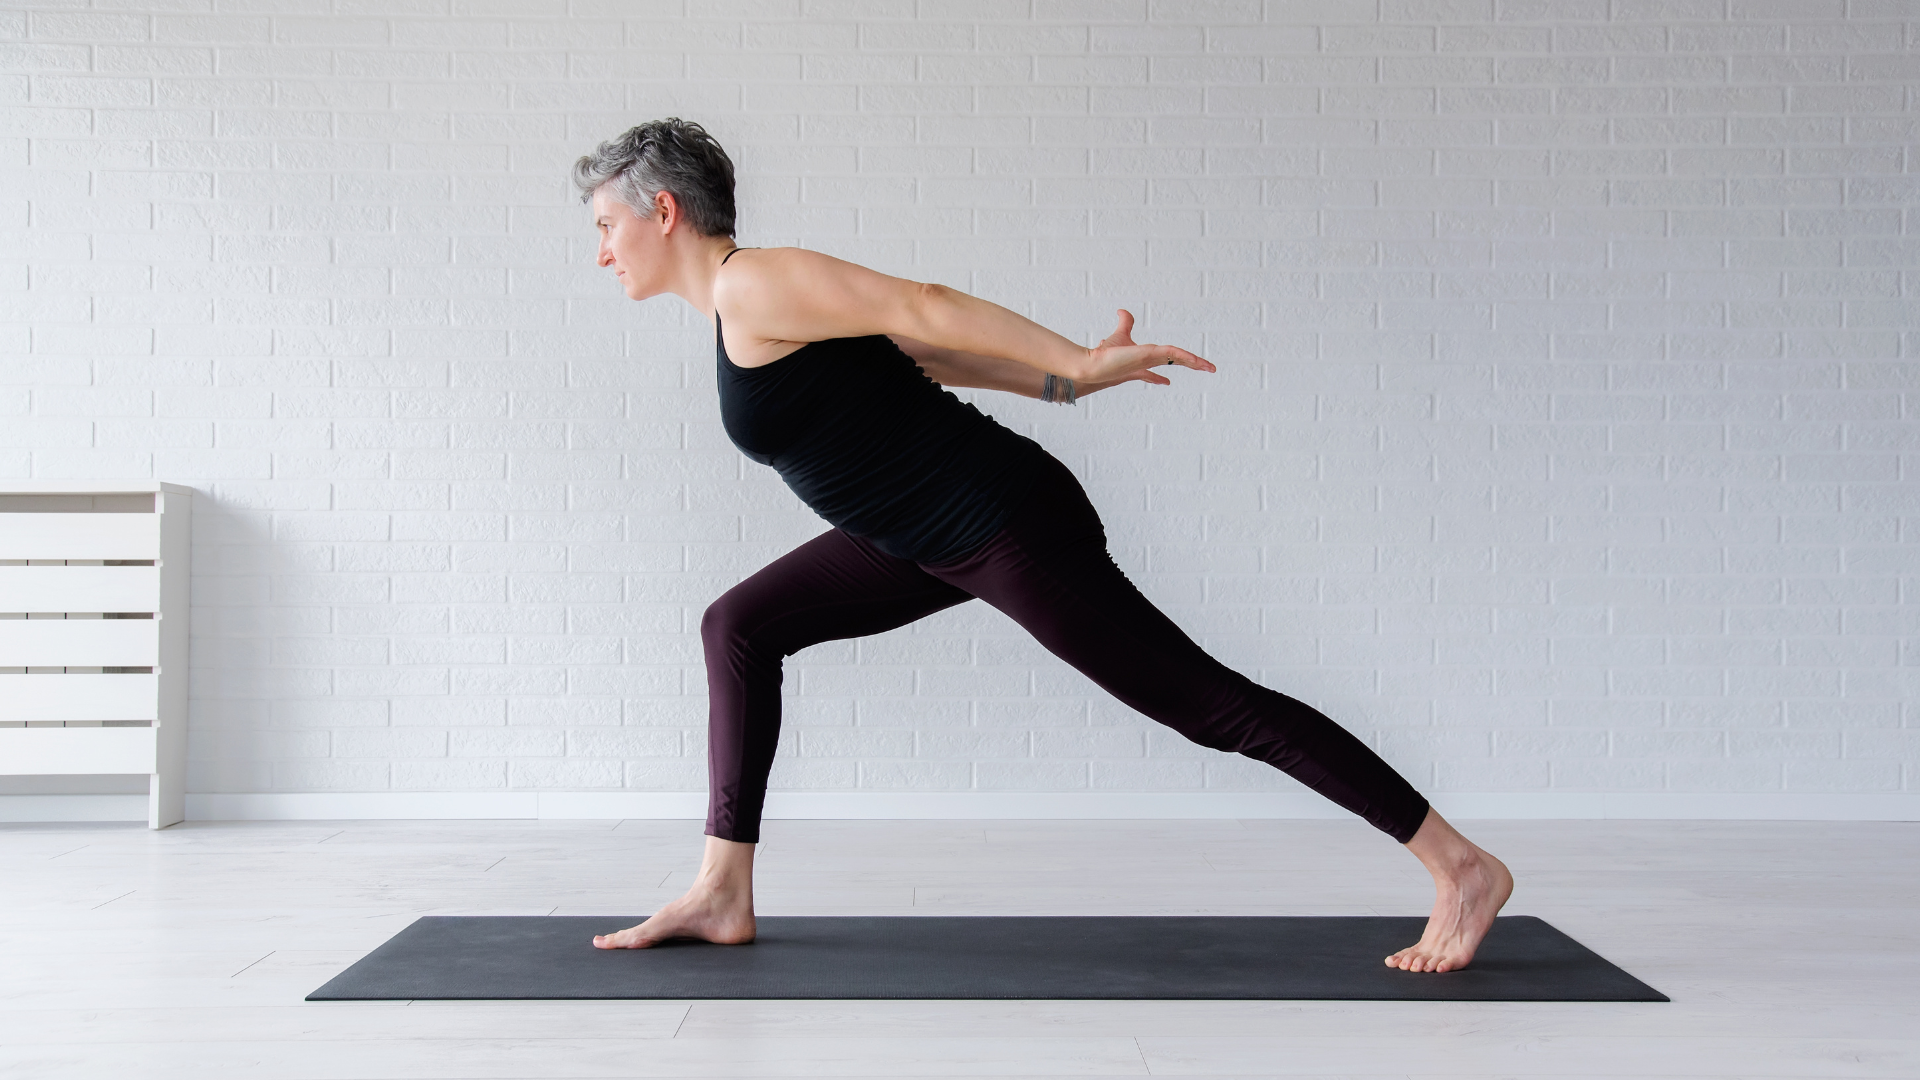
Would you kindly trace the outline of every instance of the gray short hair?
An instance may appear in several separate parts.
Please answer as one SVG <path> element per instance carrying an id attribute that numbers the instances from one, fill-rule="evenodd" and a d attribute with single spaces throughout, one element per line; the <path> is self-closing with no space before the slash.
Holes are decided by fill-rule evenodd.
<path id="1" fill-rule="evenodd" d="M 697 123 L 671 117 L 639 124 L 618 137 L 601 143 L 594 152 L 578 159 L 573 168 L 573 179 L 586 202 L 606 184 L 613 197 L 643 217 L 652 215 L 656 193 L 665 189 L 673 194 L 690 224 L 702 235 L 732 237 L 735 230 L 734 174 L 732 161 L 717 141 Z"/>

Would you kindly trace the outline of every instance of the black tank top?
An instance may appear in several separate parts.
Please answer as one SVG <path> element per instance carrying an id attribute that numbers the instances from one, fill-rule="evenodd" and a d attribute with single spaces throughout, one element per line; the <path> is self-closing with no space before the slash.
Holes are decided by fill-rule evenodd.
<path id="1" fill-rule="evenodd" d="M 741 369 L 727 356 L 716 311 L 717 379 L 723 425 L 731 441 L 752 460 L 772 466 L 801 500 L 828 522 L 892 555 L 931 565 L 958 560 L 992 537 L 1029 488 L 1046 450 L 938 386 L 886 335 L 814 341 L 767 365 Z"/>

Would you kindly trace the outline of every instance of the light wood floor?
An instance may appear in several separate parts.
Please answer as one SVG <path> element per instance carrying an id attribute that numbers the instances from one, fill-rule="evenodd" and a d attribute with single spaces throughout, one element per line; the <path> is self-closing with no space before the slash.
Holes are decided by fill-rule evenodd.
<path id="1" fill-rule="evenodd" d="M 1920 824 L 1843 823 L 1463 822 L 1465 831 L 1511 864 L 1520 884 L 1508 912 L 1540 915 L 1673 998 L 1673 1004 L 1289 1002 L 855 1002 L 305 1003 L 300 998 L 421 914 L 641 914 L 680 892 L 698 864 L 698 822 L 508 822 L 191 823 L 160 832 L 122 825 L 0 825 L 0 1076 L 24 1078 L 269 1078 L 1265 1076 L 1376 1077 L 1920 1077 Z M 770 822 L 760 855 L 759 908 L 763 914 L 932 913 L 1424 914 L 1431 899 L 1422 870 L 1396 844 L 1354 821 L 1055 822 Z"/>

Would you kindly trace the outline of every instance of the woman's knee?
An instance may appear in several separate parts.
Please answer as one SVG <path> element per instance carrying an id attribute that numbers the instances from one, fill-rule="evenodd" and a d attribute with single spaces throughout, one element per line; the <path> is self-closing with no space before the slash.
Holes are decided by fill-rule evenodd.
<path id="1" fill-rule="evenodd" d="M 752 594 L 736 586 L 709 604 L 703 613 L 700 626 L 702 641 L 708 656 L 737 653 L 751 647 L 754 630 L 763 620 L 758 617 Z"/>
<path id="2" fill-rule="evenodd" d="M 1134 706 L 1142 712 L 1204 748 L 1237 753 L 1277 719 L 1259 698 L 1257 686 L 1236 672 L 1221 667 L 1216 670 L 1196 673 L 1196 677 L 1161 688 L 1149 700 Z"/>

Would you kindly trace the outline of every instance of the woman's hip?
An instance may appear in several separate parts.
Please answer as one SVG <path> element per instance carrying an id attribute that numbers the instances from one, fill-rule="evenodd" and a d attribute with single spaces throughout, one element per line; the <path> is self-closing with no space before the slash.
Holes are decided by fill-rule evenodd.
<path id="1" fill-rule="evenodd" d="M 987 563 L 1004 560 L 1010 552 L 1019 551 L 1035 557 L 1047 552 L 1084 548 L 1091 545 L 1104 552 L 1106 541 L 1104 526 L 1079 480 L 1069 467 L 1044 450 L 1027 466 L 1033 470 L 1032 482 L 1010 510 L 994 534 L 962 558 L 938 564 L 922 564 L 927 571 L 948 580 Z"/>

